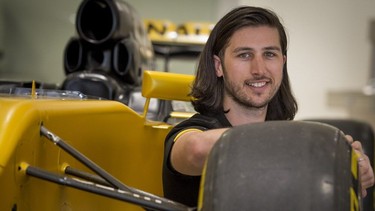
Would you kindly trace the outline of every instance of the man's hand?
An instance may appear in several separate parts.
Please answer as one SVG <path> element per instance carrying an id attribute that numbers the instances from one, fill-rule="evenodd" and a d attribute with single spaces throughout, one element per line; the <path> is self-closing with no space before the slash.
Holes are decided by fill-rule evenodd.
<path id="1" fill-rule="evenodd" d="M 349 143 L 355 151 L 357 154 L 359 158 L 358 157 L 359 175 L 362 192 L 362 197 L 366 197 L 367 193 L 366 189 L 374 185 L 374 173 L 369 159 L 367 155 L 364 154 L 361 143 L 358 141 L 354 141 L 352 137 L 350 135 L 346 135 L 346 137 Z"/>

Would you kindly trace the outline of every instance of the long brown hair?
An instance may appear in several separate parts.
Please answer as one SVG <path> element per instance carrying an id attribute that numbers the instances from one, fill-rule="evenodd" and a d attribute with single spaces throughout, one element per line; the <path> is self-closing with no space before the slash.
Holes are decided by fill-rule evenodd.
<path id="1" fill-rule="evenodd" d="M 287 56 L 287 38 L 285 30 L 278 17 L 275 13 L 269 10 L 260 7 L 242 6 L 234 9 L 225 15 L 214 27 L 200 56 L 195 80 L 190 94 L 195 100 L 191 101 L 197 112 L 208 115 L 223 112 L 223 107 L 224 85 L 222 77 L 216 77 L 213 56 L 215 55 L 222 57 L 231 37 L 235 31 L 247 26 L 268 26 L 277 28 L 279 35 L 283 55 Z M 283 78 L 279 89 L 268 105 L 266 120 L 293 120 L 298 108 L 297 103 L 292 93 L 289 81 L 286 61 L 283 68 Z"/>

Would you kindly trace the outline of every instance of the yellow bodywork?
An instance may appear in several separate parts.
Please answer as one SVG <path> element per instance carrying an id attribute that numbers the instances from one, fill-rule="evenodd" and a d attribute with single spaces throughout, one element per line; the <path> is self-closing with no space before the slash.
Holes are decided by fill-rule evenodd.
<path id="1" fill-rule="evenodd" d="M 63 169 L 67 166 L 92 173 L 90 170 L 46 138 L 40 135 L 40 126 L 42 125 L 65 141 L 126 185 L 157 195 L 162 196 L 161 170 L 162 166 L 164 138 L 173 125 L 161 122 L 153 122 L 146 120 L 144 114 L 139 114 L 120 102 L 104 100 L 50 99 L 30 96 L 26 97 L 4 96 L 0 97 L 0 210 L 144 210 L 138 206 L 52 183 L 35 178 L 26 175 L 21 165 L 29 165 L 38 167 L 48 171 L 63 175 Z M 152 84 L 143 87 L 142 93 L 149 93 L 144 96 L 148 98 L 170 96 L 169 90 L 187 90 L 193 78 L 189 76 L 183 76 L 179 83 L 175 83 L 178 76 L 173 74 L 169 76 L 164 73 L 150 72 L 144 72 L 146 80 Z M 176 96 L 178 100 L 189 99 L 180 96 L 188 94 L 180 92 Z"/>

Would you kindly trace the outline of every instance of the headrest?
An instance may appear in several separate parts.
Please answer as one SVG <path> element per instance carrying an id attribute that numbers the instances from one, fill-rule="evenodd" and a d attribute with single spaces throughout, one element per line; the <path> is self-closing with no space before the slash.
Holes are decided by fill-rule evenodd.
<path id="1" fill-rule="evenodd" d="M 166 100 L 191 101 L 191 98 L 189 95 L 191 89 L 191 85 L 194 79 L 193 75 L 182 74 L 166 72 L 150 71 L 144 71 L 143 75 L 142 90 L 142 95 L 146 98 L 156 98 Z"/>

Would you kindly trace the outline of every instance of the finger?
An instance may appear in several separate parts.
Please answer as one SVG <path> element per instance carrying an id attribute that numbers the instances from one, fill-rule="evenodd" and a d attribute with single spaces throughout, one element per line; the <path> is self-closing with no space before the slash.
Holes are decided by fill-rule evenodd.
<path id="1" fill-rule="evenodd" d="M 361 194 L 363 198 L 367 196 L 367 190 L 366 189 L 362 189 L 362 193 Z"/>
<path id="2" fill-rule="evenodd" d="M 353 140 L 352 136 L 348 135 L 345 135 L 346 138 L 348 143 L 351 144 L 353 143 Z"/>
<path id="3" fill-rule="evenodd" d="M 362 189 L 366 189 L 372 186 L 373 184 L 373 180 L 371 176 L 366 176 L 366 178 L 362 178 L 360 182 L 361 182 L 361 185 Z"/>
<path id="4" fill-rule="evenodd" d="M 365 189 L 370 187 L 373 186 L 374 182 L 374 173 L 371 166 L 367 156 L 365 157 L 361 157 L 358 162 L 359 167 L 360 181 L 362 189 Z"/>
<path id="5" fill-rule="evenodd" d="M 360 179 L 362 180 L 360 181 L 361 185 L 362 188 L 366 189 L 373 186 L 374 181 L 373 176 L 369 175 L 371 174 L 367 174 L 362 176 L 364 177 Z"/>
<path id="6" fill-rule="evenodd" d="M 368 168 L 371 166 L 370 161 L 367 155 L 360 153 L 361 157 L 360 155 L 357 160 L 358 161 L 358 165 L 361 166 L 368 166 Z"/>
<path id="7" fill-rule="evenodd" d="M 360 151 L 362 154 L 363 152 L 362 144 L 358 141 L 355 141 L 351 143 L 352 148 L 356 150 L 356 151 Z"/>

